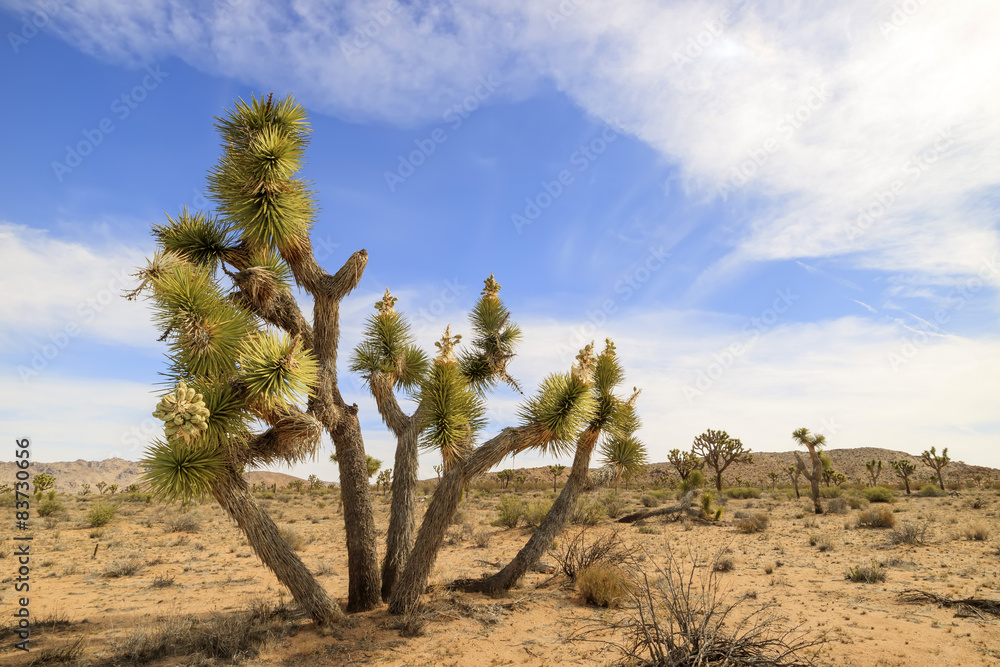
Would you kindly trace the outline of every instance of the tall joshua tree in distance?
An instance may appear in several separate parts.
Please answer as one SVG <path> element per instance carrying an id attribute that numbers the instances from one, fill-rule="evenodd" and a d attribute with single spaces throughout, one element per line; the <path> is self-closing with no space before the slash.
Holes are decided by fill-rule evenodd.
<path id="1" fill-rule="evenodd" d="M 209 177 L 209 191 L 218 208 L 218 217 L 185 211 L 152 228 L 158 251 L 137 274 L 140 284 L 128 298 L 147 292 L 169 349 L 169 364 L 173 401 L 158 407 L 168 437 L 153 444 L 146 456 L 147 477 L 156 493 L 169 499 L 211 493 L 243 531 L 255 552 L 318 623 L 330 623 L 342 614 L 283 539 L 269 517 L 255 501 L 241 475 L 246 467 L 303 460 L 316 455 L 324 429 L 334 442 L 339 463 L 348 551 L 349 588 L 348 611 L 362 611 L 379 603 L 379 584 L 374 523 L 363 442 L 355 405 L 345 404 L 337 383 L 340 303 L 358 284 L 368 260 L 365 250 L 355 251 L 333 275 L 315 262 L 309 233 L 315 216 L 314 196 L 298 175 L 310 131 L 303 110 L 292 98 L 240 101 L 217 125 L 224 153 Z M 291 292 L 291 279 L 314 299 L 312 322 L 305 318 Z M 258 420 L 268 425 L 263 433 L 252 432 Z"/>
<path id="2" fill-rule="evenodd" d="M 722 492 L 722 474 L 731 464 L 741 462 L 752 463 L 753 457 L 749 449 L 745 449 L 739 439 L 731 438 L 726 431 L 715 431 L 710 429 L 695 438 L 692 450 L 694 454 L 703 458 L 706 465 L 712 468 L 715 472 L 716 490 Z"/>
<path id="3" fill-rule="evenodd" d="M 808 429 L 803 427 L 794 431 L 792 436 L 801 446 L 805 446 L 809 453 L 812 465 L 812 471 L 807 469 L 798 452 L 794 452 L 796 461 L 796 466 L 810 482 L 811 494 L 814 504 L 814 512 L 821 515 L 823 511 L 820 499 L 819 482 L 823 474 L 823 464 L 820 451 L 826 442 L 825 436 L 818 434 L 811 434 Z"/>
<path id="4" fill-rule="evenodd" d="M 948 448 L 944 448 L 940 455 L 937 454 L 935 447 L 931 447 L 929 450 L 925 450 L 920 456 L 921 460 L 925 466 L 932 468 L 935 471 L 941 490 L 945 490 L 945 485 L 943 480 L 942 469 L 952 461 L 948 455 Z"/>

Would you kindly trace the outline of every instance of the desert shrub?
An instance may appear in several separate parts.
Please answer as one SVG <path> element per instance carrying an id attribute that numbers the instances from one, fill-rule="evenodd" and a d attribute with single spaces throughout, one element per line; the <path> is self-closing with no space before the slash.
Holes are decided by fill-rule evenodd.
<path id="1" fill-rule="evenodd" d="M 820 486 L 820 498 L 839 498 L 842 494 L 842 488 L 835 486 Z"/>
<path id="2" fill-rule="evenodd" d="M 488 529 L 482 529 L 473 533 L 473 538 L 475 545 L 479 548 L 486 548 L 490 546 L 492 534 Z"/>
<path id="3" fill-rule="evenodd" d="M 153 588 L 162 588 L 169 587 L 174 585 L 174 577 L 165 575 L 157 575 L 151 584 Z"/>
<path id="4" fill-rule="evenodd" d="M 919 490 L 919 495 L 923 497 L 940 497 L 946 495 L 946 491 L 940 489 L 936 486 L 932 484 L 926 484 Z"/>
<path id="5" fill-rule="evenodd" d="M 571 523 L 591 526 L 597 524 L 607 518 L 607 512 L 605 506 L 601 502 L 583 497 L 577 499 L 571 517 Z"/>
<path id="6" fill-rule="evenodd" d="M 827 503 L 826 508 L 827 513 L 832 514 L 846 514 L 849 509 L 849 502 L 844 498 L 838 497 L 832 499 Z"/>
<path id="7" fill-rule="evenodd" d="M 754 512 L 748 516 L 737 520 L 736 526 L 739 531 L 745 533 L 755 533 L 760 532 L 766 529 L 769 523 L 769 516 L 763 512 Z"/>
<path id="8" fill-rule="evenodd" d="M 525 526 L 534 527 L 540 526 L 553 505 L 552 501 L 541 499 L 529 503 L 525 506 L 523 515 Z"/>
<path id="9" fill-rule="evenodd" d="M 626 598 L 628 594 L 625 575 L 619 567 L 605 562 L 598 562 L 583 569 L 578 575 L 576 581 L 577 587 L 587 603 L 601 607 L 618 608 Z"/>
<path id="10" fill-rule="evenodd" d="M 876 583 L 885 581 L 887 576 L 886 569 L 883 565 L 872 561 L 871 563 L 853 566 L 849 568 L 846 574 L 846 578 L 851 581 L 857 583 Z"/>
<path id="11" fill-rule="evenodd" d="M 889 540 L 893 544 L 922 545 L 926 543 L 926 539 L 929 528 L 929 524 L 926 523 L 921 526 L 915 524 L 905 523 L 893 530 L 889 534 Z"/>
<path id="12" fill-rule="evenodd" d="M 871 502 L 865 497 L 859 496 L 852 493 L 843 498 L 834 499 L 832 502 L 838 502 L 842 500 L 846 501 L 846 504 L 853 510 L 863 510 L 868 508 Z"/>
<path id="13" fill-rule="evenodd" d="M 977 510 L 982 509 L 988 505 L 988 501 L 982 497 L 973 499 L 968 502 L 968 508 Z"/>
<path id="14" fill-rule="evenodd" d="M 57 513 L 62 511 L 65 507 L 63 502 L 57 499 L 47 499 L 38 506 L 36 511 L 39 517 L 49 517 Z"/>
<path id="15" fill-rule="evenodd" d="M 294 529 L 286 527 L 282 527 L 280 531 L 281 536 L 293 550 L 298 551 L 302 550 L 305 545 L 305 541 L 299 532 Z"/>
<path id="16" fill-rule="evenodd" d="M 627 545 L 621 538 L 617 531 L 607 533 L 592 542 L 586 542 L 586 529 L 583 529 L 560 549 L 553 554 L 564 574 L 574 581 L 583 570 L 598 563 L 603 563 L 615 566 L 626 564 L 634 560 L 635 548 Z"/>
<path id="17" fill-rule="evenodd" d="M 171 657 L 204 656 L 205 658 L 231 662 L 256 657 L 268 642 L 284 634 L 291 613 L 284 607 L 273 608 L 263 603 L 255 603 L 248 610 L 226 615 L 216 613 L 204 621 L 195 617 L 171 617 L 165 622 L 139 626 L 123 637 L 111 641 L 112 654 L 107 664 L 120 664 L 141 665 Z M 192 660 L 184 660 L 185 664 L 193 664 Z"/>
<path id="18" fill-rule="evenodd" d="M 519 497 L 509 494 L 502 497 L 497 508 L 498 517 L 492 524 L 508 528 L 516 528 L 523 516 L 525 511 L 525 507 L 524 503 Z"/>
<path id="19" fill-rule="evenodd" d="M 982 523 L 976 523 L 965 528 L 965 535 L 966 539 L 974 541 L 984 541 L 988 540 L 990 533 L 989 527 Z"/>
<path id="20" fill-rule="evenodd" d="M 134 555 L 112 561 L 107 564 L 101 574 L 102 577 L 109 578 L 117 578 L 129 576 L 136 574 L 145 567 L 145 563 L 137 556 Z"/>
<path id="21" fill-rule="evenodd" d="M 658 507 L 663 503 L 662 499 L 658 496 L 651 493 L 641 495 L 640 501 L 643 506 L 647 508 L 653 508 Z"/>
<path id="22" fill-rule="evenodd" d="M 653 572 L 638 574 L 628 588 L 632 598 L 626 612 L 602 619 L 610 628 L 623 636 L 622 642 L 613 644 L 623 655 L 623 664 L 653 666 L 766 665 L 772 667 L 812 664 L 808 652 L 828 640 L 822 637 L 814 639 L 804 634 L 780 630 L 775 612 L 776 603 L 759 605 L 747 614 L 738 607 L 757 595 L 742 596 L 731 603 L 720 590 L 719 574 L 714 568 L 700 569 L 696 557 L 686 566 L 668 548 L 666 564 L 653 566 Z"/>
<path id="23" fill-rule="evenodd" d="M 164 532 L 180 532 L 195 533 L 200 531 L 202 519 L 196 512 L 186 512 L 179 514 L 173 514 L 165 521 Z"/>
<path id="24" fill-rule="evenodd" d="M 754 487 L 730 487 L 723 490 L 724 495 L 730 498 L 737 499 L 759 499 L 761 496 L 761 489 Z"/>
<path id="25" fill-rule="evenodd" d="M 101 503 L 93 506 L 87 516 L 87 521 L 90 527 L 94 528 L 106 525 L 110 522 L 117 512 L 117 506 L 107 503 Z"/>
<path id="26" fill-rule="evenodd" d="M 728 572 L 733 570 L 735 566 L 734 560 L 730 557 L 726 555 L 721 554 L 713 561 L 712 568 L 714 572 Z"/>
<path id="27" fill-rule="evenodd" d="M 822 534 L 824 535 L 814 535 L 810 536 L 809 541 L 810 546 L 816 546 L 820 552 L 833 551 L 834 545 L 832 538 L 828 535 Z"/>
<path id="28" fill-rule="evenodd" d="M 865 499 L 873 503 L 892 503 L 896 502 L 896 498 L 895 494 L 892 490 L 882 486 L 864 488 L 861 492 Z"/>
<path id="29" fill-rule="evenodd" d="M 856 521 L 856 527 L 861 528 L 891 528 L 895 526 L 896 521 L 893 512 L 887 508 L 873 508 L 860 512 Z"/>
<path id="30" fill-rule="evenodd" d="M 622 516 L 626 508 L 626 501 L 617 490 L 609 490 L 604 496 L 601 501 L 605 508 L 607 516 L 612 519 L 616 519 Z"/>

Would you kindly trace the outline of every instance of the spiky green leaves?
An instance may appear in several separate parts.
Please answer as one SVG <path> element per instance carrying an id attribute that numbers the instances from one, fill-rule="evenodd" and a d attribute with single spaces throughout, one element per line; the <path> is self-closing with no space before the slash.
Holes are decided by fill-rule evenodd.
<path id="1" fill-rule="evenodd" d="M 417 347 L 408 322 L 393 307 L 396 300 L 387 289 L 384 297 L 376 304 L 377 314 L 368 318 L 362 342 L 353 351 L 350 361 L 350 369 L 368 379 L 377 374 L 385 375 L 396 388 L 411 389 L 418 386 L 428 371 L 429 363 L 425 354 Z"/>
<path id="2" fill-rule="evenodd" d="M 551 374 L 543 380 L 537 393 L 519 408 L 519 415 L 524 425 L 538 425 L 541 429 L 541 441 L 536 445 L 544 451 L 551 451 L 557 454 L 566 454 L 576 436 L 592 417 L 595 405 L 591 384 L 583 381 L 574 373 Z"/>
<path id="3" fill-rule="evenodd" d="M 231 245 L 232 240 L 224 227 L 215 218 L 210 218 L 203 212 L 190 213 L 185 205 L 177 219 L 167 217 L 167 224 L 153 226 L 152 233 L 160 245 L 165 251 L 173 253 L 196 265 L 207 268 L 213 273 L 221 258 Z"/>
<path id="4" fill-rule="evenodd" d="M 304 181 L 293 177 L 301 167 L 309 130 L 304 110 L 290 96 L 275 102 L 271 96 L 265 100 L 252 97 L 249 104 L 241 100 L 231 112 L 216 124 L 223 139 L 224 155 L 209 176 L 209 192 L 217 202 L 226 219 L 249 245 L 263 248 L 272 244 L 283 250 L 299 248 L 308 243 L 308 234 L 315 211 L 314 197 Z"/>
<path id="5" fill-rule="evenodd" d="M 226 297 L 207 269 L 199 267 L 179 259 L 153 280 L 155 312 L 155 319 L 171 340 L 171 357 L 177 370 L 190 374 L 217 377 L 231 376 L 234 372 L 239 347 L 246 336 L 255 329 L 253 316 Z"/>
<path id="6" fill-rule="evenodd" d="M 520 341 L 522 334 L 518 326 L 510 321 L 510 313 L 498 297 L 500 286 L 492 275 L 485 282 L 485 287 L 471 314 L 472 335 L 471 350 L 462 354 L 459 359 L 463 372 L 475 389 L 481 393 L 493 388 L 498 380 L 502 380 L 517 391 L 521 392 L 519 385 L 507 372 L 507 366 L 515 355 L 516 344 Z"/>
<path id="7" fill-rule="evenodd" d="M 181 381 L 177 386 L 175 391 L 165 395 L 158 404 L 153 416 L 164 421 L 165 435 L 169 441 L 182 440 L 186 445 L 200 437 L 207 429 L 207 421 L 210 414 L 201 395 Z"/>
<path id="8" fill-rule="evenodd" d="M 242 384 L 246 389 L 250 404 L 257 410 L 268 412 L 277 408 L 285 407 L 288 403 L 303 400 L 317 383 L 317 363 L 311 352 L 300 347 L 300 341 L 285 334 L 279 336 L 272 333 L 256 333 L 246 338 L 241 348 L 240 363 Z"/>
<path id="9" fill-rule="evenodd" d="M 634 436 L 623 437 L 615 436 L 605 441 L 601 446 L 600 451 L 605 463 L 613 468 L 616 479 L 630 480 L 642 471 L 648 462 L 647 454 L 643 443 Z"/>
<path id="10" fill-rule="evenodd" d="M 476 436 L 485 426 L 485 404 L 479 395 L 471 389 L 468 382 L 456 364 L 438 360 L 433 365 L 427 378 L 421 388 L 420 401 L 426 408 L 422 414 L 421 428 L 421 443 L 423 447 L 440 451 L 446 467 L 450 467 L 461 460 L 471 446 Z"/>
<path id="11" fill-rule="evenodd" d="M 189 445 L 178 439 L 166 441 L 157 441 L 147 450 L 145 458 L 139 463 L 146 469 L 143 478 L 148 483 L 154 495 L 169 502 L 180 500 L 185 502 L 202 497 L 210 492 L 212 483 L 225 471 L 226 461 L 220 448 L 209 446 Z"/>

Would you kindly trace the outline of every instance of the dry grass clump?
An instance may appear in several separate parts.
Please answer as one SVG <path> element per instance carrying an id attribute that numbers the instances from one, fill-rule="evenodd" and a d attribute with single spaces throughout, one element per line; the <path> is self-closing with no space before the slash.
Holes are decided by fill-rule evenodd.
<path id="1" fill-rule="evenodd" d="M 523 517 L 525 525 L 529 527 L 539 527 L 552 507 L 553 502 L 542 499 L 530 502 L 524 506 Z"/>
<path id="2" fill-rule="evenodd" d="M 627 597 L 628 592 L 625 574 L 619 567 L 605 562 L 598 562 L 587 567 L 578 573 L 576 581 L 577 587 L 587 603 L 606 608 L 618 608 Z"/>
<path id="3" fill-rule="evenodd" d="M 145 567 L 145 563 L 139 556 L 132 555 L 111 562 L 107 564 L 100 575 L 105 578 L 117 578 L 131 576 L 141 571 Z"/>
<path id="4" fill-rule="evenodd" d="M 832 538 L 829 535 L 824 534 L 820 535 L 810 535 L 809 542 L 810 546 L 816 546 L 820 552 L 832 551 L 834 548 L 834 543 Z"/>
<path id="5" fill-rule="evenodd" d="M 205 658 L 229 661 L 243 660 L 257 657 L 265 645 L 274 638 L 283 635 L 290 613 L 285 607 L 274 608 L 262 602 L 252 603 L 248 610 L 231 614 L 214 614 L 205 621 L 191 616 L 168 618 L 155 624 L 137 628 L 127 635 L 111 642 L 113 653 L 110 664 L 144 664 L 164 658 L 201 656 Z"/>
<path id="6" fill-rule="evenodd" d="M 576 580 L 582 571 L 598 563 L 603 563 L 615 566 L 619 566 L 632 562 L 635 554 L 635 548 L 626 544 L 617 531 L 610 532 L 587 544 L 585 538 L 587 529 L 583 529 L 560 550 L 553 554 L 563 573 L 572 580 Z"/>
<path id="7" fill-rule="evenodd" d="M 830 500 L 826 505 L 826 512 L 830 514 L 846 514 L 848 511 L 850 506 L 848 500 L 842 497 L 837 497 Z"/>
<path id="8" fill-rule="evenodd" d="M 196 533 L 200 531 L 202 520 L 200 516 L 194 512 L 185 512 L 185 513 L 173 515 L 165 521 L 164 532 L 177 532 Z"/>
<path id="9" fill-rule="evenodd" d="M 857 583 L 876 583 L 885 581 L 887 576 L 886 569 L 883 565 L 872 561 L 871 563 L 853 566 L 849 568 L 846 574 L 846 578 L 851 581 Z"/>
<path id="10" fill-rule="evenodd" d="M 733 570 L 735 566 L 734 560 L 729 556 L 720 554 L 713 562 L 712 567 L 713 571 L 718 572 L 728 572 Z"/>
<path id="11" fill-rule="evenodd" d="M 605 505 L 601 502 L 582 497 L 577 500 L 570 519 L 573 524 L 591 526 L 596 525 L 607 518 L 607 511 Z"/>
<path id="12" fill-rule="evenodd" d="M 765 530 L 769 524 L 769 516 L 763 512 L 754 512 L 746 516 L 739 518 L 736 523 L 736 527 L 740 532 L 747 533 L 756 533 Z"/>
<path id="13" fill-rule="evenodd" d="M 989 539 L 990 533 L 990 528 L 984 523 L 978 522 L 965 528 L 964 534 L 967 540 L 974 541 L 985 541 Z"/>
<path id="14" fill-rule="evenodd" d="M 654 582 L 642 571 L 628 587 L 631 594 L 623 614 L 601 622 L 625 636 L 623 643 L 612 643 L 623 655 L 622 665 L 663 666 L 709 666 L 713 665 L 786 667 L 812 665 L 810 650 L 826 642 L 824 637 L 809 637 L 796 631 L 785 631 L 777 628 L 773 603 L 762 605 L 742 616 L 741 605 L 757 596 L 744 596 L 730 603 L 720 591 L 718 575 L 713 568 L 699 569 L 695 557 L 686 566 L 668 549 L 665 564 L 653 566 Z"/>
<path id="15" fill-rule="evenodd" d="M 872 508 L 867 510 L 860 512 L 856 521 L 856 527 L 861 528 L 891 528 L 895 526 L 896 521 L 895 516 L 892 511 L 887 508 Z"/>
<path id="16" fill-rule="evenodd" d="M 299 532 L 291 528 L 283 527 L 280 531 L 281 536 L 294 551 L 301 551 L 305 546 L 305 540 Z"/>
<path id="17" fill-rule="evenodd" d="M 926 544 L 928 533 L 930 527 L 927 522 L 922 525 L 918 525 L 909 523 L 904 523 L 900 527 L 893 530 L 889 533 L 889 537 L 890 543 L 897 545 L 901 544 L 912 545 L 921 545 Z"/>

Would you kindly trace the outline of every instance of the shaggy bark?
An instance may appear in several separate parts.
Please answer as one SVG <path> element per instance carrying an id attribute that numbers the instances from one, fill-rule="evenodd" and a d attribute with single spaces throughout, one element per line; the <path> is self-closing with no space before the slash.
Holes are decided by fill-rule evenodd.
<path id="1" fill-rule="evenodd" d="M 794 452 L 797 467 L 810 482 L 811 490 L 811 494 L 814 504 L 814 514 L 822 514 L 823 510 L 819 499 L 820 497 L 819 482 L 822 475 L 822 464 L 815 446 L 807 443 L 806 445 L 809 451 L 811 457 L 813 468 L 811 474 L 807 469 L 798 452 Z"/>
<path id="2" fill-rule="evenodd" d="M 389 612 L 393 614 L 405 614 L 414 610 L 420 595 L 423 591 L 448 527 L 461 499 L 463 489 L 468 481 L 498 464 L 507 456 L 545 443 L 544 434 L 535 426 L 507 427 L 501 433 L 471 452 L 459 463 L 446 471 L 433 496 L 425 515 L 405 567 L 390 596 Z"/>
<path id="3" fill-rule="evenodd" d="M 579 438 L 571 472 L 563 489 L 541 523 L 524 546 L 510 563 L 496 574 L 485 579 L 461 582 L 464 590 L 492 593 L 509 590 L 532 568 L 538 563 L 544 553 L 564 528 L 573 509 L 577 498 L 587 484 L 590 462 L 593 450 L 600 433 L 600 429 L 588 428 Z"/>
<path id="4" fill-rule="evenodd" d="M 637 512 L 618 519 L 618 523 L 633 523 L 640 520 L 652 517 L 683 512 L 687 511 L 690 507 L 694 498 L 698 493 L 698 489 L 692 489 L 686 493 L 681 502 L 675 505 L 667 507 Z"/>
<path id="5" fill-rule="evenodd" d="M 294 599 L 318 625 L 328 625 L 343 619 L 344 613 L 317 581 L 281 535 L 277 527 L 250 492 L 244 479 L 231 467 L 226 475 L 213 484 L 212 493 L 221 506 L 245 534 L 248 542 L 260 559 L 290 591 Z"/>

